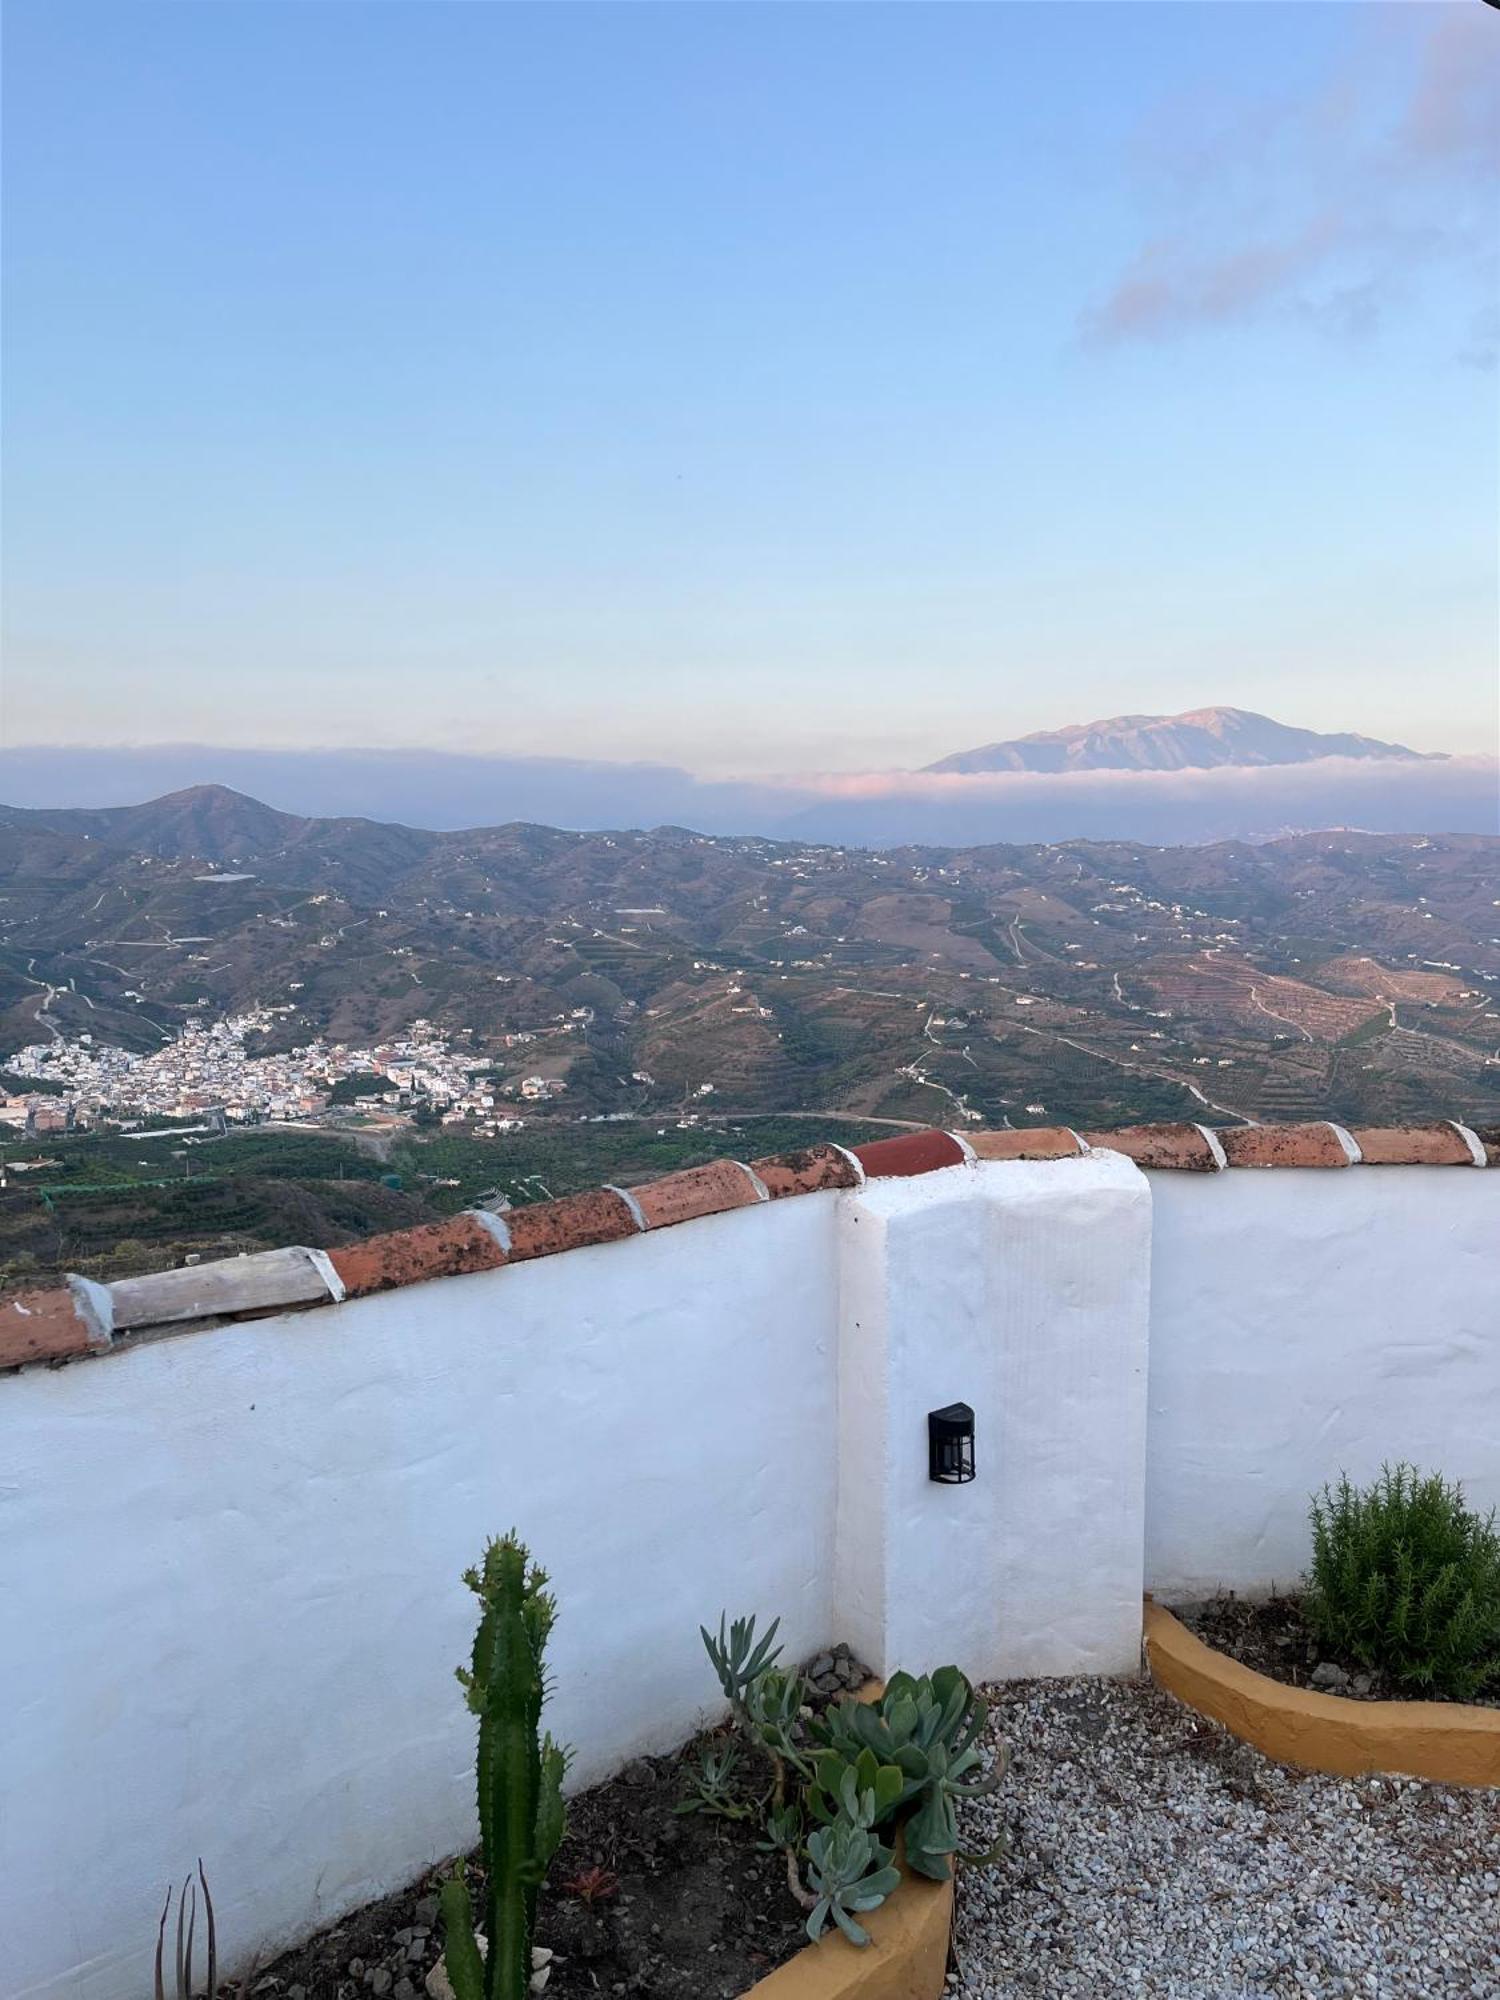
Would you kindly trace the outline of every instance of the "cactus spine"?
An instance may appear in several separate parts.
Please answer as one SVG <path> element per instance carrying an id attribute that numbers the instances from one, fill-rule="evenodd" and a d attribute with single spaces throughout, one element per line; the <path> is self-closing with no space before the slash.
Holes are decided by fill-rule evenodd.
<path id="1" fill-rule="evenodd" d="M 479 1716 L 477 1772 L 478 1807 L 487 1885 L 487 1954 L 480 1956 L 467 1889 L 461 1871 L 444 1885 L 442 1903 L 446 1927 L 445 1965 L 457 2000 L 523 2000 L 531 1981 L 531 1948 L 538 1891 L 564 1834 L 564 1812 L 561 1789 L 568 1753 L 538 1732 L 546 1685 L 542 1656 L 556 1611 L 542 1570 L 530 1563 L 527 1549 L 511 1534 L 487 1546 L 482 1567 L 464 1575 L 483 1605 L 470 1670 L 457 1670 L 471 1709 Z"/>

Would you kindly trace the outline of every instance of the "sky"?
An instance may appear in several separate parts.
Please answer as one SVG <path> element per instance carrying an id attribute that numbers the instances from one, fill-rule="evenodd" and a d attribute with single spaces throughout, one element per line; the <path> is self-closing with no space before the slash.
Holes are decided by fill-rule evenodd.
<path id="1" fill-rule="evenodd" d="M 1492 755 L 1497 739 L 1497 373 L 1500 225 L 1494 182 L 1500 13 L 1469 0 L 1427 4 L 503 5 L 422 0 L 8 0 L 5 12 L 5 746 L 204 744 L 232 751 L 365 749 L 663 762 L 707 778 L 911 767 L 979 742 L 1113 714 L 1232 703 L 1313 728 L 1362 731 L 1424 749 Z"/>

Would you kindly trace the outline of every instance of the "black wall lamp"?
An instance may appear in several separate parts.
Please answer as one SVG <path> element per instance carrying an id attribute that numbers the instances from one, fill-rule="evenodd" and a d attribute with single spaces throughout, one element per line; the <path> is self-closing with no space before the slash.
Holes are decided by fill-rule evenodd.
<path id="1" fill-rule="evenodd" d="M 929 1479 L 936 1482 L 955 1484 L 972 1481 L 975 1476 L 974 1433 L 974 1411 L 965 1403 L 959 1402 L 928 1414 L 929 1458 Z"/>

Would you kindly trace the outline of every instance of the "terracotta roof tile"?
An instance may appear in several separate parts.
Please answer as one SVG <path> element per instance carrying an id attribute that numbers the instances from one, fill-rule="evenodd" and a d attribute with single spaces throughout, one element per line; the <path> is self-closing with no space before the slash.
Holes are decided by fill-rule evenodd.
<path id="1" fill-rule="evenodd" d="M 1224 1127 L 1218 1133 L 1229 1167 L 1256 1167 L 1342 1168 L 1350 1165 L 1358 1157 L 1336 1124 L 1318 1123 Z"/>
<path id="2" fill-rule="evenodd" d="M 660 1228 L 765 1200 L 768 1193 L 751 1170 L 735 1160 L 720 1159 L 648 1182 L 630 1190 L 648 1229 Z"/>
<path id="3" fill-rule="evenodd" d="M 328 1251 L 328 1258 L 350 1298 L 441 1277 L 469 1274 L 499 1267 L 508 1260 L 499 1230 L 471 1213 L 463 1213 L 442 1221 L 375 1236 L 358 1243 Z"/>
<path id="4" fill-rule="evenodd" d="M 77 1295 L 68 1285 L 51 1288 L 38 1288 L 13 1292 L 0 1299 L 0 1368 L 12 1368 L 28 1363 L 81 1355 L 109 1344 L 91 1324 Z"/>
<path id="5" fill-rule="evenodd" d="M 1227 1164 L 1221 1138 L 1210 1129 L 1192 1122 L 1144 1124 L 1083 1135 L 1091 1149 L 1116 1150 L 1128 1156 L 1143 1168 L 1201 1172 L 1218 1172 Z"/>
<path id="6" fill-rule="evenodd" d="M 960 1142 L 952 1134 L 932 1129 L 874 1141 L 853 1150 L 867 1176 L 874 1178 L 915 1176 L 966 1162 L 969 1156 Z"/>
<path id="7" fill-rule="evenodd" d="M 964 1136 L 978 1159 L 987 1162 L 1018 1160 L 1048 1160 L 1081 1155 L 1085 1149 L 1079 1135 L 1069 1128 L 1051 1127 L 1014 1130 L 1002 1129 L 969 1132 Z"/>
<path id="8" fill-rule="evenodd" d="M 515 1263 L 555 1254 L 566 1250 L 616 1241 L 637 1234 L 642 1226 L 634 1205 L 619 1189 L 599 1188 L 509 1211 L 506 1217 L 510 1236 L 509 1262 Z"/>
<path id="9" fill-rule="evenodd" d="M 1470 1166 L 1484 1163 L 1484 1150 L 1478 1139 L 1453 1122 L 1438 1123 L 1390 1128 L 1353 1128 L 1351 1135 L 1360 1149 L 1362 1162 L 1369 1165 L 1437 1165 Z"/>
<path id="10" fill-rule="evenodd" d="M 820 1144 L 786 1153 L 759 1158 L 750 1163 L 751 1170 L 765 1187 L 770 1199 L 828 1189 L 845 1189 L 860 1186 L 863 1177 L 860 1165 L 851 1153 L 833 1144 Z"/>
<path id="11" fill-rule="evenodd" d="M 1500 1165 L 1500 1127 L 1469 1128 L 1450 1120 L 1417 1126 L 1362 1129 L 1357 1137 L 1329 1122 L 1210 1128 L 1186 1122 L 1139 1125 L 1086 1136 L 1059 1127 L 953 1135 L 936 1130 L 907 1132 L 848 1151 L 830 1142 L 764 1158 L 749 1166 L 724 1158 L 626 1190 L 607 1186 L 497 1215 L 480 1210 L 328 1252 L 293 1246 L 103 1285 L 72 1276 L 66 1286 L 15 1292 L 0 1300 L 0 1369 L 107 1349 L 114 1335 L 308 1308 L 436 1277 L 490 1270 L 793 1194 L 859 1187 L 863 1177 L 910 1177 L 972 1161 L 1068 1158 L 1093 1148 L 1121 1151 L 1144 1167 L 1210 1172 L 1218 1167 L 1339 1167 L 1353 1164 Z"/>

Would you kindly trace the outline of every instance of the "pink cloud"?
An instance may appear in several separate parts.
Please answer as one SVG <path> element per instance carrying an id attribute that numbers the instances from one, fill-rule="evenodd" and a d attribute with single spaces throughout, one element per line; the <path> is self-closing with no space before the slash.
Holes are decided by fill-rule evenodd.
<path id="1" fill-rule="evenodd" d="M 1492 190 L 1484 184 L 1500 163 L 1500 21 L 1484 9 L 1443 6 L 1416 27 L 1405 21 L 1382 44 L 1360 43 L 1340 70 L 1301 100 L 1250 107 L 1200 103 L 1175 106 L 1155 120 L 1147 156 L 1164 219 L 1080 320 L 1082 335 L 1093 343 L 1164 338 L 1196 327 L 1228 325 L 1279 309 L 1345 334 L 1368 332 L 1422 266 L 1439 263 L 1468 271 L 1481 294 L 1486 284 L 1486 248 L 1496 241 Z M 1388 64 L 1393 51 L 1401 65 L 1394 77 Z"/>

